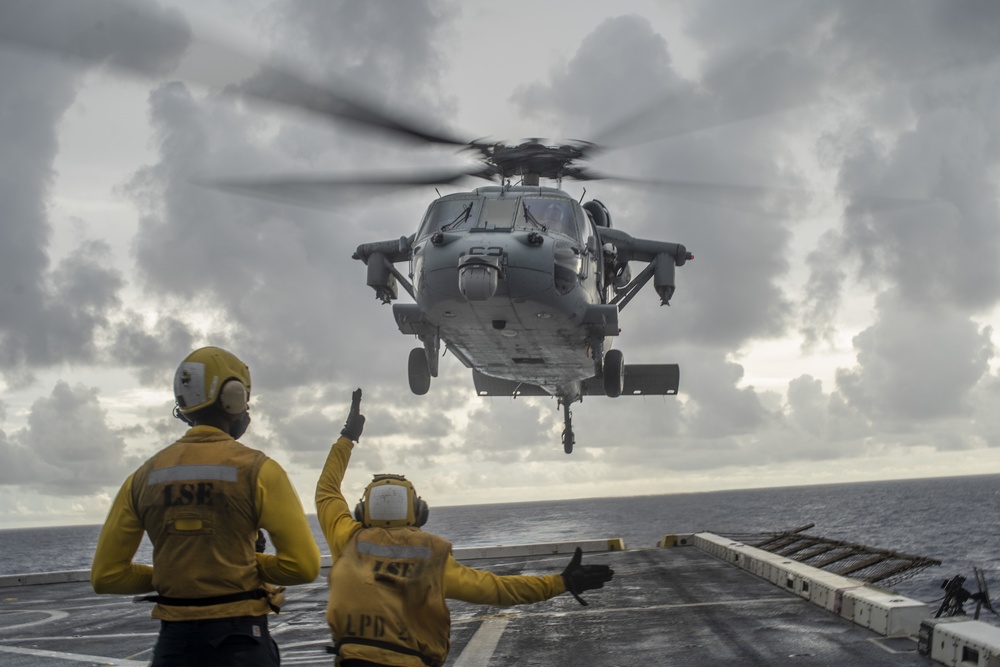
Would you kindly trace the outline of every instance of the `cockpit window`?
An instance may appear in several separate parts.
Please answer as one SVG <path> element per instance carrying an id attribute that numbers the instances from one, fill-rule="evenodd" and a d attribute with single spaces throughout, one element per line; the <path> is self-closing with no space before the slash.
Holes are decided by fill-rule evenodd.
<path id="1" fill-rule="evenodd" d="M 528 223 L 542 226 L 545 230 L 564 234 L 574 239 L 580 239 L 580 233 L 572 202 L 564 199 L 546 198 L 524 198 L 523 203 L 523 214 Z"/>
<path id="2" fill-rule="evenodd" d="M 475 199 L 452 199 L 435 201 L 428 209 L 420 233 L 421 237 L 440 231 L 445 231 L 470 228 L 474 225 L 478 217 L 478 211 L 479 201 Z"/>

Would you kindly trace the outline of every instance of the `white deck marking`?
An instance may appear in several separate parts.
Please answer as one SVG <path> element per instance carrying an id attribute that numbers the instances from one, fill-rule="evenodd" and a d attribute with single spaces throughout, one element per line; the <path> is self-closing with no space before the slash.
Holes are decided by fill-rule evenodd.
<path id="1" fill-rule="evenodd" d="M 494 652 L 502 634 L 510 619 L 506 617 L 494 617 L 484 621 L 468 643 L 452 667 L 483 667 L 487 664 Z"/>
<path id="2" fill-rule="evenodd" d="M 148 665 L 148 661 L 139 661 L 106 657 L 44 650 L 15 647 L 0 645 L 0 654 L 8 653 L 82 662 L 95 663 L 101 665 L 135 667 Z"/>
<path id="3" fill-rule="evenodd" d="M 491 617 L 479 616 L 453 620 L 452 626 L 469 624 L 480 621 L 485 618 L 499 618 L 516 616 L 521 618 L 538 617 L 561 617 L 575 615 L 600 615 L 635 612 L 636 607 L 613 607 L 603 608 L 592 606 L 584 609 L 579 607 L 569 610 L 535 611 L 526 609 L 513 612 L 501 612 L 501 616 Z M 793 595 L 776 598 L 765 598 L 741 599 L 707 602 L 646 605 L 641 607 L 644 612 L 659 610 L 668 610 L 701 607 L 732 606 L 754 605 L 775 603 L 782 604 L 801 604 L 807 602 L 804 598 Z"/>
<path id="4" fill-rule="evenodd" d="M 38 620 L 11 625 L 0 626 L 0 632 L 6 632 L 10 630 L 28 627 L 51 622 L 68 616 L 68 612 L 56 610 L 41 610 L 34 609 L 25 611 L 17 610 L 11 610 L 0 615 L 10 616 L 16 614 L 47 614 L 46 617 Z"/>

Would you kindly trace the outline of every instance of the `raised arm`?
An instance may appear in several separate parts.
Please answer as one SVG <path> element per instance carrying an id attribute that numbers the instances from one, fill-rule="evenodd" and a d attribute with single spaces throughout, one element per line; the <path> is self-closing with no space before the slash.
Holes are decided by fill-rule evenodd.
<path id="1" fill-rule="evenodd" d="M 361 388 L 352 394 L 352 403 L 347 420 L 339 438 L 331 448 L 317 484 L 315 499 L 318 519 L 334 560 L 340 554 L 350 536 L 360 524 L 352 518 L 350 508 L 342 492 L 341 487 L 355 442 L 362 434 L 365 418 L 360 412 Z"/>

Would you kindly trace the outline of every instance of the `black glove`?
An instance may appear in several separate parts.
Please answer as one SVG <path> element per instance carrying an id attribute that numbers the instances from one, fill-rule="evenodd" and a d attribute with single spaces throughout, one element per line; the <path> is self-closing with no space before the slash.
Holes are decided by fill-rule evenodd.
<path id="1" fill-rule="evenodd" d="M 362 434 L 365 421 L 364 415 L 360 414 L 360 403 L 362 394 L 362 390 L 359 388 L 353 392 L 351 407 L 345 424 L 341 432 L 341 436 L 346 437 L 351 440 L 357 442 Z"/>
<path id="2" fill-rule="evenodd" d="M 580 597 L 579 593 L 588 590 L 602 588 L 605 582 L 610 581 L 614 572 L 608 565 L 582 565 L 582 549 L 577 547 L 573 557 L 561 575 L 567 589 L 581 605 L 588 606 L 587 602 Z"/>

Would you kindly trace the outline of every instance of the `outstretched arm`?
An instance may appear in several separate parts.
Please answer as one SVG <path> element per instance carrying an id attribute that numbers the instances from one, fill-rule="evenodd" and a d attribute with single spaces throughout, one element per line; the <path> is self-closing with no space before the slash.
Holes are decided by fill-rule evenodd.
<path id="1" fill-rule="evenodd" d="M 444 575 L 446 597 L 473 603 L 501 606 L 509 606 L 543 601 L 566 591 L 563 578 L 559 574 L 543 576 L 509 575 L 499 575 L 465 566 L 449 556 Z"/>
<path id="2" fill-rule="evenodd" d="M 609 566 L 601 564 L 582 564 L 582 551 L 578 546 L 571 561 L 560 575 L 536 576 L 503 576 L 463 566 L 450 555 L 445 571 L 446 597 L 476 603 L 504 606 L 537 602 L 551 598 L 567 590 L 583 605 L 589 604 L 578 595 L 583 591 L 601 588 L 612 579 L 614 572 Z"/>

